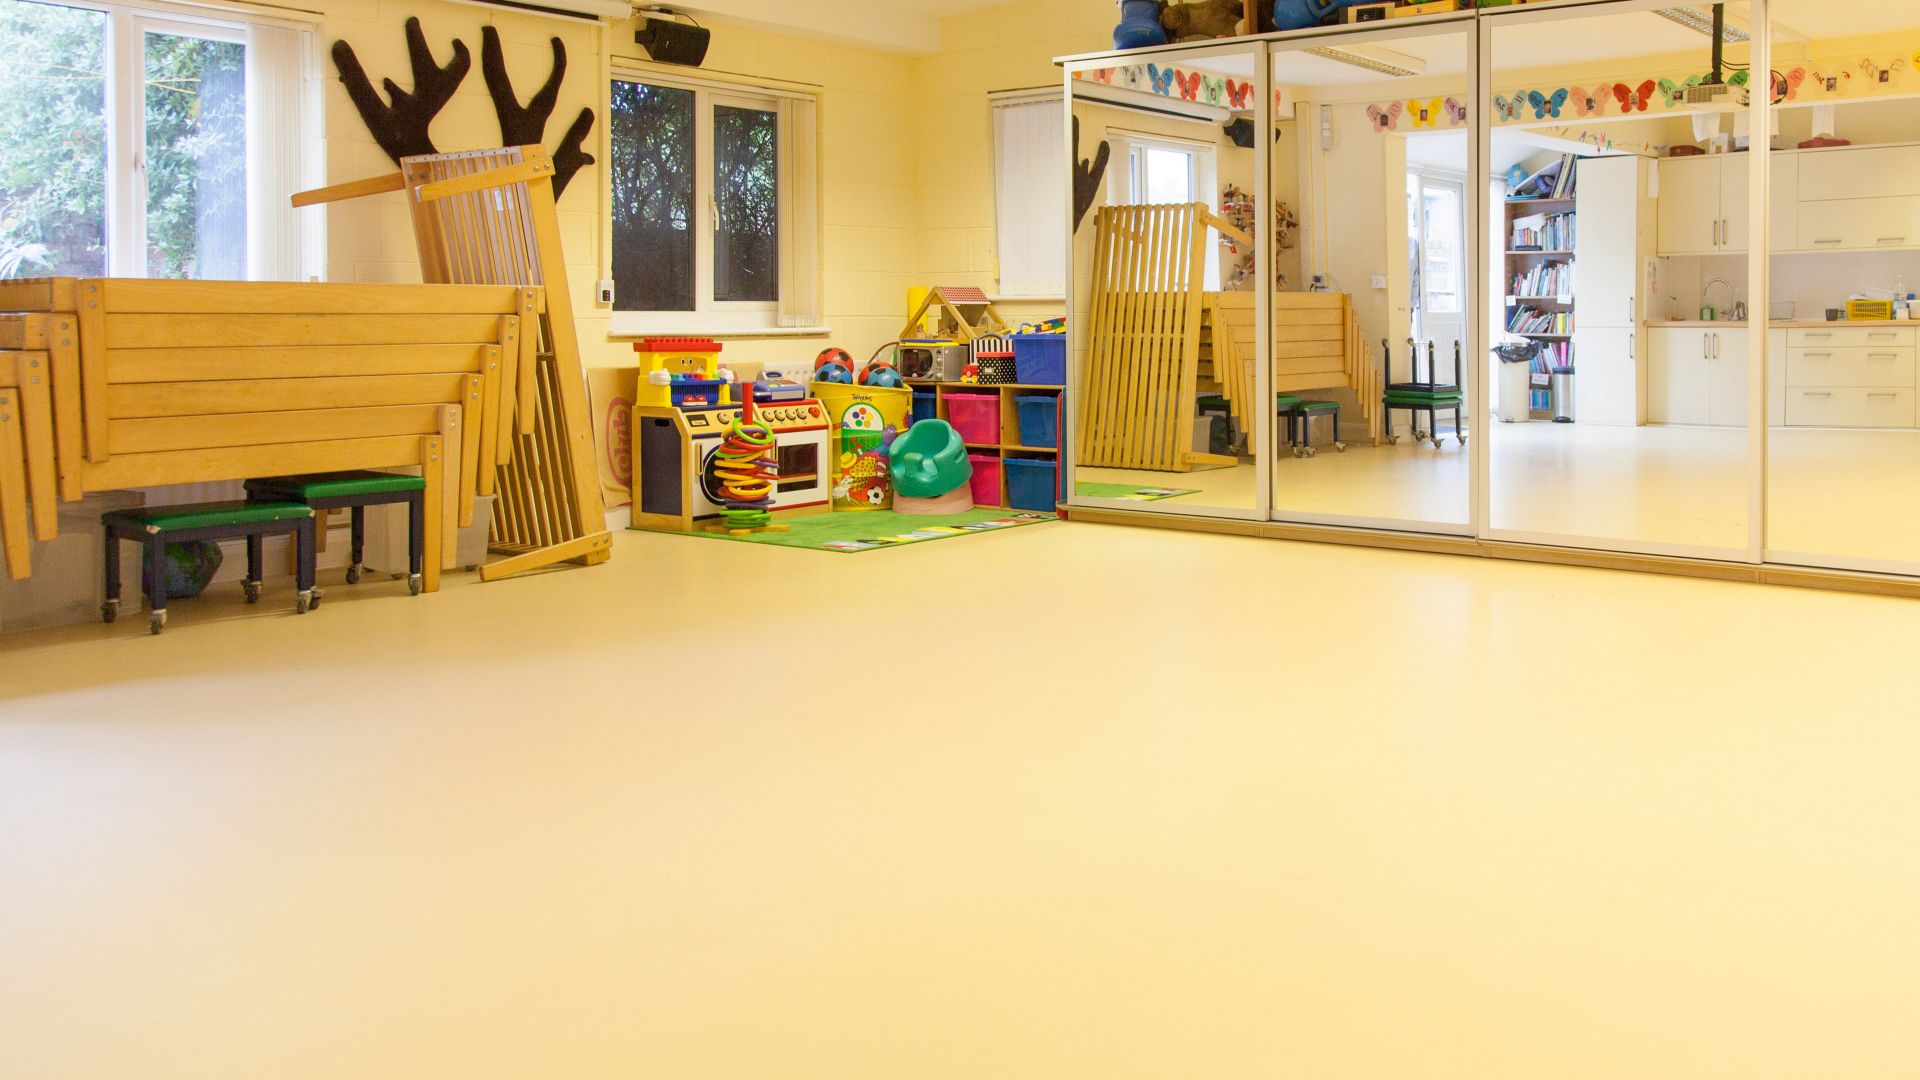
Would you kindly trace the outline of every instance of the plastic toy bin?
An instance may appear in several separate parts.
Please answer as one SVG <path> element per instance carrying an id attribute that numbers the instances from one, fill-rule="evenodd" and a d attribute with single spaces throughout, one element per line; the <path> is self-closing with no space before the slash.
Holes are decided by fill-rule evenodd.
<path id="1" fill-rule="evenodd" d="M 910 423 L 918 423 L 923 420 L 934 419 L 937 415 L 937 396 L 935 392 L 915 390 L 913 398 Z"/>
<path id="2" fill-rule="evenodd" d="M 975 506 L 992 507 L 1001 507 L 1001 477 L 1002 461 L 994 455 L 970 454 L 969 459 L 972 468 L 971 489 Z"/>
<path id="3" fill-rule="evenodd" d="M 1008 458 L 1004 463 L 1007 477 L 1008 502 L 1010 508 L 1053 513 L 1057 506 L 1057 463 L 1050 460 Z"/>
<path id="4" fill-rule="evenodd" d="M 950 393 L 946 397 L 950 423 L 966 444 L 997 446 L 1000 441 L 999 393 L 979 394 Z"/>
<path id="5" fill-rule="evenodd" d="M 1015 400 L 1021 446 L 1039 448 L 1056 448 L 1058 443 L 1058 397 L 1051 395 L 1016 395 Z"/>
<path id="6" fill-rule="evenodd" d="M 1064 385 L 1067 334 L 1016 334 L 1011 336 L 1015 353 L 1017 382 L 1029 385 Z"/>

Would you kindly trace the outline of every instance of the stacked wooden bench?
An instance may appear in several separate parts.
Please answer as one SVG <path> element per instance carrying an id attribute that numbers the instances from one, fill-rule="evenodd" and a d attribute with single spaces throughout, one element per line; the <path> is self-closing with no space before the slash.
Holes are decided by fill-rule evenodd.
<path id="1" fill-rule="evenodd" d="M 437 590 L 444 538 L 453 526 L 471 523 L 477 497 L 493 495 L 502 456 L 511 452 L 521 386 L 531 381 L 535 355 L 526 327 L 545 303 L 542 289 L 515 286 L 299 284 L 98 279 L 40 279 L 0 283 L 0 393 L 8 419 L 0 421 L 0 522 L 9 573 L 18 579 L 30 573 L 25 507 L 32 510 L 33 535 L 50 540 L 57 529 L 56 503 L 99 491 L 361 469 L 419 470 L 426 484 L 424 590 Z"/>

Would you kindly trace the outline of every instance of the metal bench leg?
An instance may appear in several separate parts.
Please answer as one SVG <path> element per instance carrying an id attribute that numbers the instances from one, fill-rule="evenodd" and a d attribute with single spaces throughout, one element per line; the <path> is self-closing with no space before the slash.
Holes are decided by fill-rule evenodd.
<path id="1" fill-rule="evenodd" d="M 423 588 L 425 525 L 425 502 L 423 493 L 413 492 L 408 502 L 409 522 L 409 588 L 412 595 L 418 596 Z"/>
<path id="2" fill-rule="evenodd" d="M 1340 410 L 1336 408 L 1331 415 L 1331 419 L 1334 443 L 1337 452 L 1344 452 L 1346 447 L 1342 439 L 1340 429 Z"/>
<path id="3" fill-rule="evenodd" d="M 143 585 L 149 607 L 151 634 L 159 634 L 164 630 L 167 620 L 167 599 L 164 568 L 164 541 L 156 538 L 143 541 Z"/>
<path id="4" fill-rule="evenodd" d="M 346 576 L 347 584 L 357 584 L 361 578 L 364 559 L 365 527 L 365 506 L 353 506 L 351 510 L 351 540 L 350 563 Z"/>
<path id="5" fill-rule="evenodd" d="M 116 621 L 121 603 L 122 581 L 120 558 L 120 538 L 109 528 L 104 530 L 104 592 L 101 614 L 103 622 L 111 624 Z"/>
<path id="6" fill-rule="evenodd" d="M 304 614 L 319 604 L 320 594 L 315 587 L 316 567 L 316 539 L 315 518 L 309 517 L 295 524 L 294 541 L 296 548 L 297 613 Z"/>
<path id="7" fill-rule="evenodd" d="M 246 538 L 247 564 L 247 575 L 242 584 L 247 604 L 257 604 L 261 595 L 263 576 L 264 550 L 264 537 L 258 533 L 251 533 Z"/>

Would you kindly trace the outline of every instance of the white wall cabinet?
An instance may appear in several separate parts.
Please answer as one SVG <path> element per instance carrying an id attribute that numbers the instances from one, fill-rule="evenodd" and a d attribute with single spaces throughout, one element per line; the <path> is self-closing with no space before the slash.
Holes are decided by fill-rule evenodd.
<path id="1" fill-rule="evenodd" d="M 1910 248 L 1920 242 L 1920 195 L 1811 201 L 1801 201 L 1798 206 L 1797 235 L 1801 249 L 1815 251 L 1849 251 Z"/>
<path id="2" fill-rule="evenodd" d="M 1642 266 L 1654 247 L 1655 209 L 1648 191 L 1648 163 L 1640 157 L 1623 155 L 1582 160 L 1577 198 L 1579 228 L 1575 237 L 1578 293 L 1573 343 L 1577 382 L 1575 414 L 1580 423 L 1630 425 L 1643 422 L 1644 374 L 1638 317 L 1644 307 Z"/>
<path id="3" fill-rule="evenodd" d="M 1669 158 L 1660 161 L 1658 250 L 1661 255 L 1696 255 L 1738 253 L 1748 250 L 1749 158 L 1746 154 Z"/>
<path id="4" fill-rule="evenodd" d="M 1748 330 L 1741 328 L 1652 327 L 1648 332 L 1647 416 L 1650 423 L 1744 426 L 1747 422 L 1748 364 Z"/>

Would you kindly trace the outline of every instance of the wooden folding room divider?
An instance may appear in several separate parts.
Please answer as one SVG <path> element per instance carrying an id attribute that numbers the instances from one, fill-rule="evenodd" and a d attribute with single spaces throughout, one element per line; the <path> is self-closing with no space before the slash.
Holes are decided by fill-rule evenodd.
<path id="1" fill-rule="evenodd" d="M 1163 471 L 1187 471 L 1197 467 L 1238 465 L 1238 458 L 1193 450 L 1193 430 L 1201 379 L 1205 260 L 1210 252 L 1209 227 L 1251 246 L 1251 238 L 1198 203 L 1104 207 L 1097 213 L 1087 368 L 1079 420 L 1079 465 Z"/>
<path id="2" fill-rule="evenodd" d="M 556 168 L 543 148 L 530 146 L 404 157 L 400 173 L 302 193 L 293 204 L 303 206 L 395 191 L 407 192 L 424 281 L 431 283 L 523 286 L 533 307 L 524 323 L 539 326 L 538 346 L 509 378 L 504 378 L 489 549 L 499 558 L 481 567 L 481 579 L 490 581 L 567 561 L 591 565 L 610 558 L 611 546 L 597 468 L 590 414 L 551 186 Z"/>

